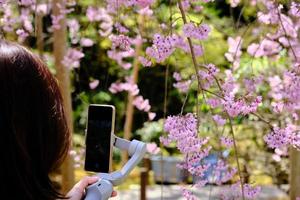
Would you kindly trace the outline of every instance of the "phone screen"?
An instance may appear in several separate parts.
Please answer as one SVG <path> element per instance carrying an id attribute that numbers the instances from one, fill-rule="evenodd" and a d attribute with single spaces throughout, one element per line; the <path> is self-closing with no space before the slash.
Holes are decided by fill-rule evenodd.
<path id="1" fill-rule="evenodd" d="M 107 173 L 109 172 L 111 157 L 111 141 L 112 133 L 114 125 L 114 106 L 98 105 L 90 105 L 88 111 L 88 117 L 86 141 L 86 149 L 85 166 L 85 170 L 89 171 Z"/>

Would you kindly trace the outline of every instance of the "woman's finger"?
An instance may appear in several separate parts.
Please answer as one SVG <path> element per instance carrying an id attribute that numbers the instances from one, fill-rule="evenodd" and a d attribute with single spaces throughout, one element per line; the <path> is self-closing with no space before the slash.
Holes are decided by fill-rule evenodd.
<path id="1" fill-rule="evenodd" d="M 117 192 L 115 191 L 113 191 L 111 197 L 113 197 L 117 196 Z"/>
<path id="2" fill-rule="evenodd" d="M 78 190 L 83 192 L 87 186 L 88 186 L 98 181 L 99 179 L 98 177 L 94 176 L 92 177 L 85 177 L 78 182 L 74 187 L 75 188 Z"/>

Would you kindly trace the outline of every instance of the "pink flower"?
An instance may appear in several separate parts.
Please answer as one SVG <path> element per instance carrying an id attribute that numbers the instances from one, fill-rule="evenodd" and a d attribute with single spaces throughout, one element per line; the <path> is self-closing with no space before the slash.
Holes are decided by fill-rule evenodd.
<path id="1" fill-rule="evenodd" d="M 178 37 L 177 40 L 177 42 L 176 47 L 177 47 L 183 50 L 184 52 L 189 53 L 190 53 L 190 48 L 186 39 L 182 37 Z M 193 47 L 195 48 L 193 48 L 195 55 L 195 56 L 199 56 L 203 55 L 203 49 L 201 45 L 194 44 Z"/>
<path id="2" fill-rule="evenodd" d="M 221 105 L 221 100 L 216 98 L 210 98 L 208 99 L 207 100 L 207 104 L 211 106 L 213 108 L 215 108 Z"/>
<path id="3" fill-rule="evenodd" d="M 213 84 L 215 79 L 214 78 L 219 72 L 219 70 L 215 65 L 210 63 L 211 64 L 208 64 L 204 66 L 207 69 L 203 70 L 199 70 L 198 73 L 199 76 L 201 77 L 199 78 L 204 80 L 204 84 L 201 86 L 206 89 L 207 89 Z"/>
<path id="4" fill-rule="evenodd" d="M 179 92 L 186 93 L 189 89 L 192 82 L 191 80 L 188 80 L 184 81 L 180 81 L 173 84 L 173 86 L 179 90 Z"/>
<path id="5" fill-rule="evenodd" d="M 80 26 L 79 22 L 75 19 L 74 18 L 72 19 L 67 20 L 67 25 L 69 29 L 69 34 L 71 41 L 72 44 L 77 44 L 79 41 L 80 36 L 79 35 Z"/>
<path id="6" fill-rule="evenodd" d="M 225 56 L 228 61 L 232 63 L 233 63 L 233 70 L 237 69 L 239 67 L 240 57 L 242 53 L 241 48 L 242 44 L 242 40 L 240 36 L 239 36 L 234 39 L 234 38 L 229 37 L 227 41 L 228 41 L 229 48 L 227 53 L 225 53 Z"/>
<path id="7" fill-rule="evenodd" d="M 194 38 L 196 39 L 203 40 L 208 38 L 208 35 L 210 31 L 210 27 L 208 25 L 204 24 L 198 25 L 200 26 L 195 26 L 195 24 L 193 23 L 188 23 L 183 26 L 183 32 L 186 37 Z"/>
<path id="8" fill-rule="evenodd" d="M 272 131 L 268 134 L 264 136 L 264 139 L 268 146 L 268 147 L 273 148 L 279 148 L 283 147 L 288 144 L 289 144 L 290 140 L 290 136 L 292 132 L 293 131 L 289 128 L 281 129 L 277 127 L 274 127 Z"/>
<path id="9" fill-rule="evenodd" d="M 106 37 L 112 32 L 113 26 L 113 22 L 112 18 L 104 8 L 97 8 L 90 6 L 89 6 L 86 12 L 86 15 L 89 21 L 92 22 L 100 22 L 99 27 L 99 31 L 100 36 Z"/>
<path id="10" fill-rule="evenodd" d="M 79 50 L 72 48 L 70 48 L 67 52 L 63 59 L 62 64 L 66 67 L 70 69 L 74 68 L 78 68 L 80 65 L 80 59 L 84 57 L 84 54 Z"/>
<path id="11" fill-rule="evenodd" d="M 108 38 L 112 41 L 112 48 L 113 50 L 118 49 L 122 51 L 127 51 L 131 49 L 131 41 L 129 37 L 122 34 L 118 35 L 112 35 Z"/>
<path id="12" fill-rule="evenodd" d="M 141 15 L 148 16 L 152 16 L 153 12 L 154 11 L 149 8 L 149 7 L 145 7 L 141 9 L 137 12 Z"/>
<path id="13" fill-rule="evenodd" d="M 134 83 L 133 82 L 131 78 L 127 77 L 126 80 L 126 82 L 121 82 L 123 83 L 118 82 L 116 83 L 112 83 L 109 89 L 110 92 L 114 94 L 120 92 L 124 91 L 128 91 L 131 95 L 136 96 L 139 92 L 138 86 Z"/>
<path id="14" fill-rule="evenodd" d="M 19 0 L 19 4 L 23 6 L 30 6 L 36 3 L 35 2 L 34 0 Z"/>
<path id="15" fill-rule="evenodd" d="M 181 81 L 182 79 L 181 75 L 179 74 L 181 73 L 175 72 L 173 74 L 173 78 L 177 81 Z"/>
<path id="16" fill-rule="evenodd" d="M 231 148 L 233 146 L 234 142 L 232 138 L 222 136 L 220 139 L 222 145 L 223 145 L 228 148 Z"/>
<path id="17" fill-rule="evenodd" d="M 263 77 L 261 76 L 257 77 L 256 77 L 249 79 L 245 78 L 243 81 L 244 84 L 247 92 L 252 93 L 254 93 L 255 92 L 257 87 L 262 83 L 263 79 Z"/>
<path id="18" fill-rule="evenodd" d="M 280 52 L 281 48 L 279 44 L 279 43 L 276 42 L 271 40 L 265 39 L 259 44 L 254 43 L 250 45 L 249 45 L 247 50 L 249 54 L 255 57 L 270 56 L 272 56 Z"/>
<path id="19" fill-rule="evenodd" d="M 129 31 L 129 30 L 118 22 L 116 23 L 114 24 L 116 25 L 114 25 L 118 32 L 121 33 L 128 33 Z"/>
<path id="20" fill-rule="evenodd" d="M 222 194 L 221 195 L 221 199 L 224 200 L 239 199 L 242 197 L 242 193 L 240 181 L 236 183 L 231 185 L 230 188 L 224 190 Z M 244 195 L 246 199 L 257 199 L 257 197 L 261 190 L 261 187 L 258 186 L 254 187 L 249 184 L 244 184 Z"/>
<path id="21" fill-rule="evenodd" d="M 140 56 L 139 59 L 139 60 L 144 67 L 150 67 L 152 65 L 151 60 L 149 60 L 144 57 Z"/>
<path id="22" fill-rule="evenodd" d="M 225 118 L 224 120 L 220 115 L 214 115 L 213 118 L 216 123 L 221 126 L 223 126 L 226 122 Z"/>
<path id="23" fill-rule="evenodd" d="M 60 26 L 60 20 L 62 20 L 66 14 L 70 13 L 75 9 L 66 9 L 64 5 L 58 3 L 57 6 L 59 9 L 59 14 L 57 15 L 52 15 L 54 14 L 51 15 L 52 23 L 52 28 L 54 29 L 58 29 L 62 28 Z"/>
<path id="24" fill-rule="evenodd" d="M 19 36 L 18 41 L 20 42 L 24 42 L 25 40 L 29 35 L 24 29 L 18 29 L 16 32 L 17 35 Z"/>
<path id="25" fill-rule="evenodd" d="M 199 150 L 202 146 L 203 145 L 207 143 L 207 138 L 203 139 L 204 138 L 198 138 L 197 135 L 197 121 L 194 116 L 193 114 L 189 113 L 184 116 L 169 116 L 165 122 L 164 126 L 164 130 L 168 133 L 168 137 L 171 141 L 175 141 L 177 144 L 177 148 L 183 153 L 194 152 L 198 152 Z"/>
<path id="26" fill-rule="evenodd" d="M 280 162 L 281 161 L 281 157 L 279 155 L 275 154 L 273 154 L 272 157 L 273 160 L 277 162 Z"/>
<path id="27" fill-rule="evenodd" d="M 110 58 L 116 61 L 123 69 L 127 70 L 131 68 L 132 66 L 133 65 L 129 62 L 125 62 L 123 59 L 130 57 L 133 57 L 135 52 L 134 51 L 131 47 L 129 51 L 119 51 L 115 49 L 113 50 L 108 51 L 107 53 L 109 58 Z"/>
<path id="28" fill-rule="evenodd" d="M 148 99 L 144 99 L 142 96 L 139 96 L 135 97 L 135 98 L 133 102 L 133 105 L 137 107 L 136 108 L 142 111 L 148 112 L 149 111 L 151 107 L 149 103 L 149 100 Z"/>
<path id="29" fill-rule="evenodd" d="M 182 188 L 182 194 L 184 198 L 185 196 L 186 200 L 197 200 L 198 198 L 194 195 L 192 191 L 188 190 L 189 189 Z"/>
<path id="30" fill-rule="evenodd" d="M 290 11 L 291 15 L 295 16 L 296 17 L 300 17 L 300 4 L 293 1 L 292 0 Z"/>
<path id="31" fill-rule="evenodd" d="M 88 38 L 81 38 L 80 43 L 81 46 L 84 47 L 89 47 L 93 46 L 94 43 L 93 40 L 92 40 Z"/>
<path id="32" fill-rule="evenodd" d="M 6 2 L 6 0 L 0 0 L 0 6 L 3 6 Z"/>
<path id="33" fill-rule="evenodd" d="M 230 0 L 230 3 L 231 7 L 237 7 L 240 2 L 240 0 Z"/>
<path id="34" fill-rule="evenodd" d="M 162 62 L 174 52 L 177 43 L 177 39 L 179 39 L 174 35 L 165 37 L 158 34 L 155 34 L 153 38 L 153 44 L 151 47 L 147 47 L 146 52 L 146 53 L 149 57 L 154 58 L 158 63 Z"/>
<path id="35" fill-rule="evenodd" d="M 216 179 L 210 182 L 212 183 L 216 183 L 218 185 L 222 185 L 222 184 L 227 182 L 232 179 L 235 174 L 236 174 L 237 170 L 238 169 L 234 168 L 230 169 L 229 165 L 225 163 L 225 161 L 221 159 L 219 159 L 216 165 L 213 170 L 214 179 Z"/>
<path id="36" fill-rule="evenodd" d="M 156 143 L 148 143 L 146 147 L 147 148 L 147 152 L 151 154 L 155 154 L 154 155 L 159 153 L 160 152 L 160 148 L 158 147 Z"/>
<path id="37" fill-rule="evenodd" d="M 148 112 L 148 117 L 151 122 L 155 117 L 156 115 L 156 113 L 152 112 Z"/>
<path id="38" fill-rule="evenodd" d="M 63 15 L 59 15 L 55 16 L 56 15 L 51 15 L 52 23 L 52 28 L 56 29 L 60 29 L 61 25 L 60 27 L 60 20 L 62 20 L 63 19 Z"/>
<path id="39" fill-rule="evenodd" d="M 43 3 L 42 4 L 38 4 L 37 7 L 37 13 L 44 15 L 46 15 L 48 12 L 48 5 Z"/>
<path id="40" fill-rule="evenodd" d="M 90 89 L 95 89 L 99 84 L 99 80 L 95 79 L 97 80 L 94 80 L 91 82 L 89 84 Z"/>
<path id="41" fill-rule="evenodd" d="M 128 1 L 129 3 L 127 4 L 131 5 L 129 4 L 139 6 L 143 8 L 151 6 L 151 4 L 155 1 L 153 0 L 134 0 L 132 1 Z"/>

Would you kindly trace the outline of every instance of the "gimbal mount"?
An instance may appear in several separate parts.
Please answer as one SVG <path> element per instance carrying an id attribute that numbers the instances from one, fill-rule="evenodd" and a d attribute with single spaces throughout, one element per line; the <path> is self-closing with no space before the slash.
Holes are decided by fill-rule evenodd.
<path id="1" fill-rule="evenodd" d="M 85 200 L 107 200 L 111 195 L 113 190 L 113 186 L 119 185 L 126 179 L 129 174 L 137 164 L 141 161 L 144 156 L 146 152 L 146 144 L 140 141 L 135 140 L 131 141 L 126 140 L 118 137 L 114 135 L 114 146 L 119 149 L 123 151 L 128 151 L 129 156 L 131 157 L 121 170 L 110 173 L 98 173 L 97 176 L 101 179 L 95 183 L 87 187 Z"/>

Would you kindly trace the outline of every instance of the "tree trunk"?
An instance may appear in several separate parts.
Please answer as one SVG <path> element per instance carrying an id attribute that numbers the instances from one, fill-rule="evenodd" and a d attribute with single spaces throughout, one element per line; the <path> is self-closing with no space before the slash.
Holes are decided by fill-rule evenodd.
<path id="1" fill-rule="evenodd" d="M 300 197 L 300 152 L 294 148 L 292 146 L 290 149 L 290 169 L 291 167 L 290 174 L 290 198 L 291 200 L 295 200 L 297 198 L 295 197 Z"/>
<path id="2" fill-rule="evenodd" d="M 134 108 L 133 104 L 134 96 L 133 96 L 129 93 L 128 93 L 126 109 L 126 116 L 124 128 L 124 139 L 129 140 L 130 140 L 131 136 L 133 119 L 134 112 Z M 138 78 L 139 66 L 140 65 L 139 58 L 142 48 L 142 42 L 139 42 L 136 44 L 135 53 L 133 65 L 133 70 L 132 75 L 133 83 L 137 83 Z M 144 27 L 143 26 L 144 20 L 145 20 L 143 16 L 140 16 L 139 15 L 137 24 L 138 24 L 140 34 L 144 33 L 143 32 Z M 124 165 L 128 160 L 128 153 L 123 151 L 122 152 L 121 156 L 122 164 Z"/>
<path id="3" fill-rule="evenodd" d="M 126 108 L 126 118 L 124 128 L 124 139 L 129 140 L 130 140 L 131 136 L 133 119 L 134 112 L 134 108 L 133 104 L 134 96 L 133 96 L 129 93 L 128 92 L 128 96 Z M 132 74 L 133 83 L 137 83 L 138 77 L 139 64 L 138 57 L 139 52 L 141 49 L 141 45 L 138 44 L 136 47 L 136 54 L 135 59 L 133 65 L 133 76 Z M 127 162 L 128 158 L 128 154 L 126 151 L 122 151 L 122 163 L 123 165 Z"/>
<path id="4" fill-rule="evenodd" d="M 60 29 L 54 29 L 53 38 L 54 39 L 53 48 L 55 60 L 56 75 L 59 82 L 60 87 L 64 102 L 64 107 L 66 115 L 68 125 L 71 135 L 73 132 L 72 107 L 70 87 L 70 81 L 69 72 L 67 68 L 62 65 L 62 61 L 66 52 L 67 45 L 66 21 L 64 17 L 60 22 Z M 62 192 L 65 193 L 73 186 L 74 182 L 74 176 L 73 161 L 69 155 L 68 155 L 61 168 L 62 178 Z M 64 5 L 64 0 L 53 0 L 53 14 L 56 16 L 60 14 L 60 8 L 56 5 L 59 4 L 63 7 Z"/>
<path id="5" fill-rule="evenodd" d="M 40 58 L 43 59 L 44 42 L 43 27 L 43 14 L 39 13 L 37 13 L 36 20 L 36 31 L 35 29 L 36 33 L 37 43 L 37 47 L 39 54 Z"/>
<path id="6" fill-rule="evenodd" d="M 290 200 L 296 200 L 297 197 L 300 197 L 300 151 L 296 150 L 295 148 L 291 147 L 289 152 L 290 154 L 290 176 L 289 181 L 290 179 L 289 187 L 290 185 L 290 192 L 289 190 L 290 196 Z M 288 7 L 292 6 L 291 5 L 291 2 L 288 1 Z M 300 41 L 300 35 L 298 35 L 298 41 Z M 299 125 L 299 124 L 300 123 L 296 124 Z"/>

